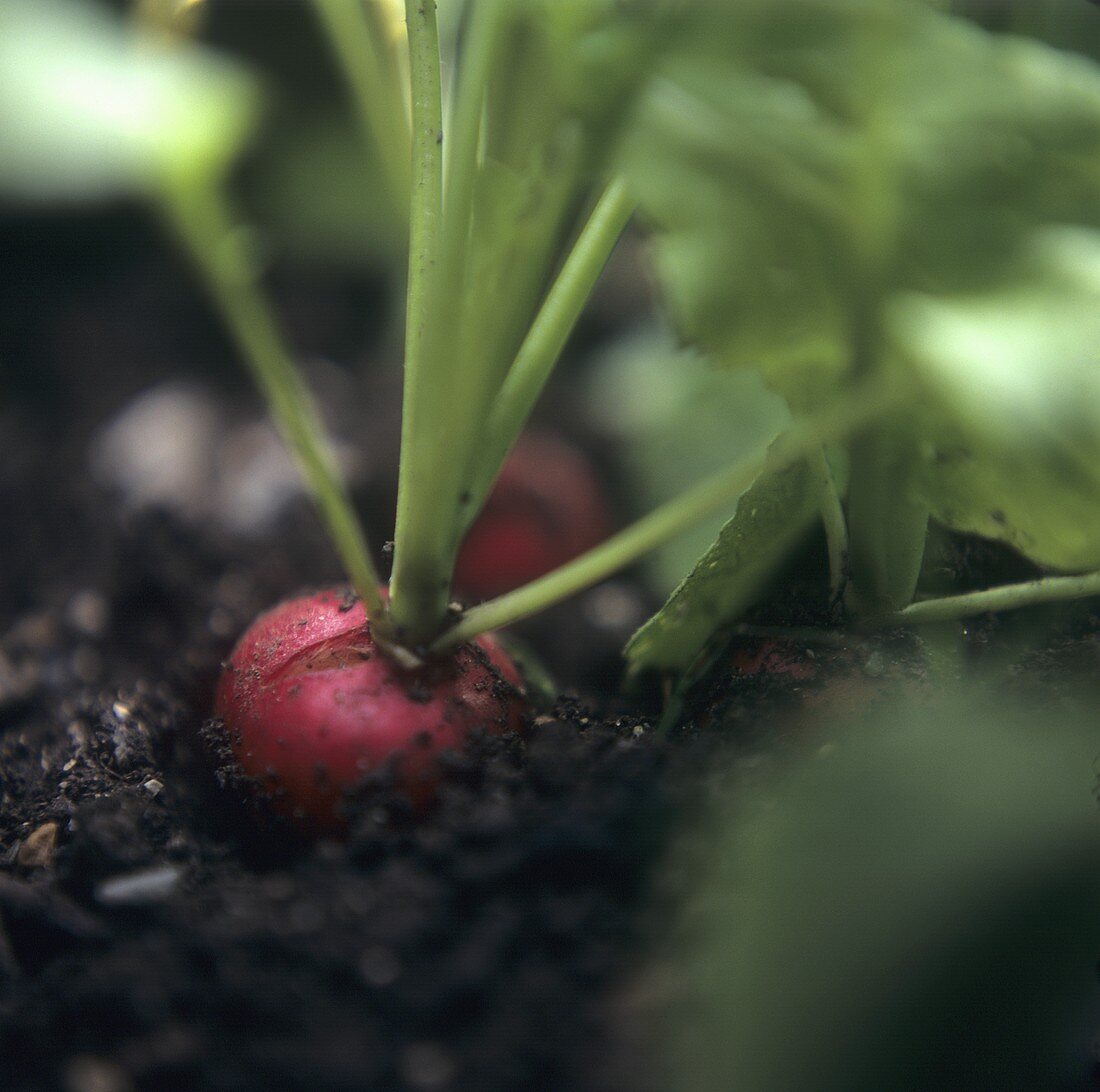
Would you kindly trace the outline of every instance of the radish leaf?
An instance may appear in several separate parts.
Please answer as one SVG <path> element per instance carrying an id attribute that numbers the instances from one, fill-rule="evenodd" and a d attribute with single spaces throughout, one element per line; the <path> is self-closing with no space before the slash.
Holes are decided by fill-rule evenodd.
<path id="1" fill-rule="evenodd" d="M 719 627 L 730 621 L 764 594 L 769 578 L 812 523 L 820 508 L 819 484 L 804 461 L 777 472 L 770 471 L 764 461 L 759 479 L 739 498 L 736 511 L 711 546 L 657 614 L 633 635 L 624 652 L 633 671 L 651 668 L 685 671 Z"/>
<path id="2" fill-rule="evenodd" d="M 196 48 L 144 44 L 124 24 L 97 6 L 61 0 L 5 0 L 0 14 L 0 191 L 25 200 L 89 200 L 218 178 L 227 167 L 248 134 L 255 112 L 255 87 L 240 70 Z"/>
<path id="3" fill-rule="evenodd" d="M 705 5 L 656 84 L 626 158 L 631 183 L 659 233 L 655 246 L 658 270 L 682 329 L 728 365 L 760 367 L 784 394 L 806 404 L 845 375 L 852 352 L 853 327 L 896 291 L 911 289 L 933 294 L 983 290 L 1020 251 L 1034 227 L 1053 222 L 1100 223 L 1100 75 L 1093 63 L 1023 39 L 1001 38 L 907 0 L 744 0 L 736 5 Z"/>
<path id="4" fill-rule="evenodd" d="M 891 312 L 893 337 L 943 402 L 942 412 L 928 416 L 924 457 L 917 465 L 919 487 L 938 519 L 949 526 L 1006 541 L 1039 563 L 1059 569 L 1084 570 L 1100 566 L 1100 233 L 1078 229 L 1050 229 L 1035 236 L 1029 254 L 1012 279 L 991 292 L 946 298 L 909 295 L 897 298 Z"/>
<path id="5" fill-rule="evenodd" d="M 953 526 L 1005 538 L 1044 564 L 1078 568 L 1100 563 L 1092 433 L 1100 406 L 1081 383 L 1096 359 L 1080 345 L 1097 343 L 1080 288 L 1066 297 L 1067 235 L 1080 242 L 1100 225 L 1100 69 L 1092 62 L 1025 39 L 997 36 L 911 0 L 744 0 L 736 5 L 701 5 L 687 16 L 687 29 L 667 58 L 624 153 L 627 175 L 654 229 L 655 264 L 676 322 L 719 365 L 757 369 L 798 414 L 847 384 L 880 373 L 906 394 L 902 410 L 852 439 L 847 519 L 853 608 L 871 613 L 904 606 L 915 592 L 928 511 Z M 1077 281 L 1095 275 L 1096 255 L 1076 244 Z M 1010 495 L 1022 463 L 1032 496 Z M 1057 226 L 1059 259 L 1036 260 L 1036 247 L 1051 248 Z M 1002 306 L 1017 308 L 998 334 Z M 1052 364 L 1069 337 L 1071 354 Z M 1069 502 L 1061 513 L 1052 510 L 1055 496 Z M 1013 287 L 1025 267 L 1027 285 Z"/>

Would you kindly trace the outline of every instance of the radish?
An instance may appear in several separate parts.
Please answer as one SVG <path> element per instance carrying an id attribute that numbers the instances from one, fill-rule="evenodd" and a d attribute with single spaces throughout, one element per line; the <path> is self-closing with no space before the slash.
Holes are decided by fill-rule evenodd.
<path id="1" fill-rule="evenodd" d="M 456 563 L 454 581 L 456 589 L 472 599 L 486 599 L 513 590 L 574 559 L 606 538 L 611 526 L 606 498 L 589 461 L 578 449 L 564 440 L 546 433 L 522 435 L 504 465 L 484 508 L 467 535 Z"/>
<path id="2" fill-rule="evenodd" d="M 375 643 L 362 601 L 336 588 L 286 601 L 260 616 L 241 638 L 226 665 L 217 690 L 215 712 L 224 722 L 233 752 L 243 768 L 272 799 L 277 809 L 316 830 L 336 832 L 346 823 L 341 807 L 347 794 L 371 772 L 389 768 L 417 811 L 427 807 L 435 795 L 441 775 L 439 756 L 446 749 L 458 749 L 475 730 L 500 733 L 522 727 L 523 689 L 517 668 L 494 639 L 487 635 L 415 670 L 400 666 Z"/>

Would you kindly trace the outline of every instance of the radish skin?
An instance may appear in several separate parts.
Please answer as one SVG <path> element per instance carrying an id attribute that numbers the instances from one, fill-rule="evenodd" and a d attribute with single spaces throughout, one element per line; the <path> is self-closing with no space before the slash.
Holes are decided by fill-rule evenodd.
<path id="1" fill-rule="evenodd" d="M 509 455 L 483 509 L 466 536 L 456 562 L 454 585 L 458 592 L 473 601 L 494 598 L 534 580 L 568 562 L 603 541 L 612 531 L 607 499 L 587 457 L 573 445 L 551 434 L 532 433 L 523 436 Z"/>
<path id="2" fill-rule="evenodd" d="M 514 664 L 493 637 L 487 634 L 449 656 L 413 670 L 401 667 L 376 647 L 362 603 L 338 588 L 286 601 L 259 617 L 239 641 L 224 669 L 217 691 L 214 713 L 224 722 L 232 751 L 242 767 L 281 812 L 318 831 L 338 831 L 345 825 L 344 798 L 370 773 L 388 768 L 417 811 L 430 806 L 442 777 L 439 759 L 444 750 L 458 750 L 476 730 L 497 734 L 522 728 L 524 706 L 522 680 Z"/>

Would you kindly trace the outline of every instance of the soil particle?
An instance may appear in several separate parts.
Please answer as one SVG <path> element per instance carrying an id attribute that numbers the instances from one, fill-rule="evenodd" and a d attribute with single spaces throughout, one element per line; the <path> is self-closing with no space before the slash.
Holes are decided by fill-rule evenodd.
<path id="1" fill-rule="evenodd" d="M 51 820 L 36 827 L 23 843 L 19 847 L 15 860 L 22 869 L 31 870 L 50 867 L 53 863 L 57 847 L 59 824 Z"/>
<path id="2" fill-rule="evenodd" d="M 173 894 L 181 879 L 182 873 L 178 867 L 171 865 L 161 865 L 139 871 L 112 877 L 97 885 L 94 891 L 96 901 L 107 906 L 143 905 L 165 901 Z"/>

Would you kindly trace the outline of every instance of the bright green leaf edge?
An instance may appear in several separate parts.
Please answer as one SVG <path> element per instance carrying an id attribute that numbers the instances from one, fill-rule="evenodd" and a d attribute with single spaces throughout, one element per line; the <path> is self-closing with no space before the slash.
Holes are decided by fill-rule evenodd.
<path id="1" fill-rule="evenodd" d="M 820 508 L 820 481 L 804 460 L 776 473 L 764 466 L 758 479 L 739 499 L 734 516 L 724 525 L 717 539 L 673 593 L 661 610 L 632 636 L 624 651 L 632 673 L 647 669 L 687 670 L 715 632 L 762 596 L 768 578 L 809 527 Z"/>

